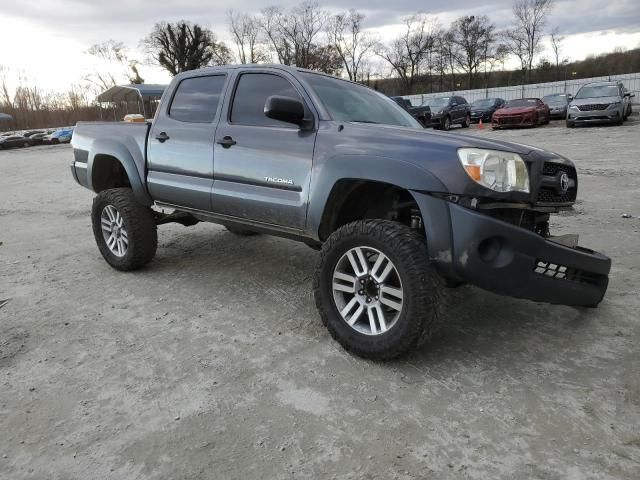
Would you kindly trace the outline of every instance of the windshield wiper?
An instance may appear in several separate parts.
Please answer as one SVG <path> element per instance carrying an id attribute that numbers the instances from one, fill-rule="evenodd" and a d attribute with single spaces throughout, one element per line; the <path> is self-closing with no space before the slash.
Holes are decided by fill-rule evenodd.
<path id="1" fill-rule="evenodd" d="M 381 124 L 381 122 L 372 121 L 368 120 L 350 120 L 351 122 L 358 123 L 362 123 L 377 124 Z"/>

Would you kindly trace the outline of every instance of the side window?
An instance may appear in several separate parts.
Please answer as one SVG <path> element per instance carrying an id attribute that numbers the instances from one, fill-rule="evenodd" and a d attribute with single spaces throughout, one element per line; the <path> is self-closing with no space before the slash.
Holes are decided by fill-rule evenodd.
<path id="1" fill-rule="evenodd" d="M 234 96 L 230 119 L 232 123 L 261 126 L 284 126 L 291 127 L 291 124 L 268 118 L 264 113 L 264 108 L 267 98 L 274 95 L 292 97 L 302 100 L 299 94 L 288 80 L 277 75 L 261 73 L 245 73 L 240 76 Z"/>
<path id="2" fill-rule="evenodd" d="M 214 119 L 219 105 L 226 77 L 223 75 L 208 76 L 189 78 L 182 80 L 178 86 L 169 109 L 169 116 L 174 119 L 182 122 L 197 123 L 209 123 Z"/>

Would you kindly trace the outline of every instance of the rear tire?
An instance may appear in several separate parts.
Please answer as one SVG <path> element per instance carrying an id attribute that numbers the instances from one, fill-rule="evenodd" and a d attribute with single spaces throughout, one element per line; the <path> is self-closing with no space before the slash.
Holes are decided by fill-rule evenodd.
<path id="1" fill-rule="evenodd" d="M 151 208 L 139 204 L 130 188 L 115 188 L 100 192 L 94 199 L 92 209 L 92 221 L 94 236 L 100 252 L 109 265 L 117 270 L 126 271 L 139 269 L 151 261 L 155 255 L 157 248 L 157 228 Z M 108 244 L 111 235 L 118 236 L 121 241 L 118 246 L 126 247 L 120 253 Z M 119 215 L 119 220 L 109 225 L 109 220 L 112 216 L 114 211 Z M 116 227 L 115 223 L 121 225 Z"/>
<path id="2" fill-rule="evenodd" d="M 322 320 L 333 338 L 347 350 L 362 357 L 374 359 L 390 359 L 403 354 L 427 341 L 435 330 L 442 302 L 442 295 L 445 283 L 443 279 L 429 263 L 425 239 L 414 230 L 400 223 L 384 220 L 359 220 L 348 224 L 335 231 L 322 246 L 320 258 L 314 278 L 314 290 L 316 305 Z M 362 251 L 367 266 L 359 276 L 355 270 L 346 274 L 340 269 L 353 267 L 348 253 Z M 347 306 L 356 299 L 356 293 L 364 292 L 366 298 L 372 287 L 371 304 L 361 296 L 350 310 Z M 339 281 L 346 280 L 347 290 L 336 289 L 336 277 Z M 380 255 L 387 258 L 375 268 Z M 393 267 L 385 277 L 384 272 L 389 264 Z M 378 316 L 381 310 L 384 323 Z M 389 292 L 395 292 L 393 298 Z"/>
<path id="3" fill-rule="evenodd" d="M 235 226 L 225 226 L 226 229 L 230 232 L 236 235 L 241 236 L 251 236 L 256 235 L 259 233 L 258 232 L 244 228 Z"/>

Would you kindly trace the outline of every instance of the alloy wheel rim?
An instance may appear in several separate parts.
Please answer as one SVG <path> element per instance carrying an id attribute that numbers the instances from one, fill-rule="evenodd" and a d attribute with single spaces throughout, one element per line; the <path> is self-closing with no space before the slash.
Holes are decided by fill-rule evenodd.
<path id="1" fill-rule="evenodd" d="M 104 240 L 111 253 L 118 257 L 124 257 L 128 249 L 128 234 L 124 224 L 124 220 L 119 211 L 112 205 L 106 205 L 101 214 L 101 228 Z"/>
<path id="2" fill-rule="evenodd" d="M 391 260 L 383 253 L 375 248 L 362 246 L 352 248 L 345 253 L 336 264 L 333 274 L 332 287 L 334 302 L 343 320 L 353 329 L 365 335 L 380 335 L 386 333 L 397 323 L 403 308 L 403 288 L 397 269 Z"/>

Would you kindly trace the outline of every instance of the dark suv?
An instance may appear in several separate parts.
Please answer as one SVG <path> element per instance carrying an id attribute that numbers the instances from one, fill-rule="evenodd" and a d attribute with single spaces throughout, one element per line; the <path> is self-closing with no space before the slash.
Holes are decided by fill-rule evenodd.
<path id="1" fill-rule="evenodd" d="M 436 97 L 430 98 L 423 102 L 422 106 L 429 106 L 431 110 L 431 125 L 437 129 L 449 130 L 452 124 L 458 124 L 465 128 L 469 127 L 471 120 L 471 109 L 466 99 L 460 96 L 448 96 L 444 97 Z"/>

